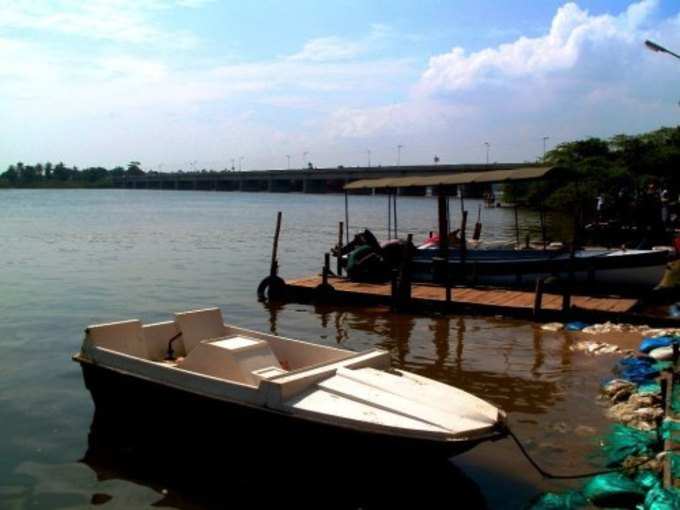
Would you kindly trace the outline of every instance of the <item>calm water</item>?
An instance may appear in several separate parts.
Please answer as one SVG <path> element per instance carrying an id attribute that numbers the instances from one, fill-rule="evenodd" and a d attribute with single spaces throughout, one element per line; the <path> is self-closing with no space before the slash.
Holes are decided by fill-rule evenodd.
<path id="1" fill-rule="evenodd" d="M 323 253 L 337 238 L 337 222 L 343 219 L 343 196 L 317 195 L 104 190 L 0 190 L 0 451 L 0 508 L 77 508 L 100 504 L 104 508 L 141 508 L 153 506 L 188 508 L 222 507 L 240 491 L 248 491 L 246 480 L 229 479 L 213 494 L 208 487 L 193 488 L 158 479 L 153 472 L 101 455 L 96 442 L 87 443 L 94 411 L 77 365 L 69 359 L 79 348 L 85 325 L 135 317 L 147 321 L 167 320 L 172 312 L 219 304 L 228 323 L 356 350 L 377 346 L 390 350 L 396 365 L 471 391 L 510 412 L 511 423 L 543 465 L 559 472 L 574 472 L 592 468 L 585 458 L 606 423 L 595 400 L 600 379 L 608 376 L 613 358 L 592 359 L 568 350 L 574 339 L 564 334 L 545 334 L 529 323 L 493 318 L 396 316 L 384 309 L 330 309 L 294 304 L 270 309 L 255 300 L 255 288 L 268 269 L 275 212 L 284 211 L 284 224 L 280 247 L 281 274 L 289 278 L 319 271 Z M 393 475 L 370 479 L 347 472 L 337 504 L 349 508 L 380 507 L 388 494 L 402 502 L 454 504 L 472 496 L 468 507 L 520 508 L 540 491 L 564 487 L 541 480 L 508 440 L 481 446 L 443 466 L 395 466 Z M 413 233 L 417 241 L 436 228 L 435 201 L 425 198 L 399 199 L 399 230 Z M 350 197 L 350 225 L 385 232 L 385 197 Z M 514 238 L 513 212 L 509 209 L 482 209 L 485 239 Z M 477 202 L 467 202 L 472 225 L 477 218 Z M 537 218 L 522 215 L 521 221 L 537 229 Z M 295 485 L 303 488 L 305 479 L 300 474 Z M 305 507 L 304 494 L 295 500 Z M 338 480 L 328 480 L 330 491 Z"/>

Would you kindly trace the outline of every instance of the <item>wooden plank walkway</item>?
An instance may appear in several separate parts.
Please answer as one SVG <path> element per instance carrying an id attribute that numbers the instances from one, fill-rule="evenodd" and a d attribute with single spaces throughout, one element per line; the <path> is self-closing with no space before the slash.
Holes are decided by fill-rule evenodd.
<path id="1" fill-rule="evenodd" d="M 467 307 L 508 309 L 526 312 L 532 310 L 534 305 L 534 293 L 526 290 L 513 290 L 489 288 L 452 287 L 452 305 L 462 305 Z M 583 295 L 572 295 L 571 300 L 572 310 L 609 315 L 630 313 L 639 300 L 619 297 L 595 297 Z M 339 293 L 358 296 L 369 296 L 381 302 L 389 303 L 391 298 L 391 283 L 379 284 L 353 282 L 343 278 L 329 277 L 328 281 Z M 431 284 L 415 283 L 412 286 L 412 300 L 416 302 L 445 302 L 445 289 L 441 286 Z M 310 292 L 321 283 L 320 275 L 286 281 L 294 291 Z M 562 303 L 562 295 L 544 292 L 542 302 L 542 311 L 561 311 Z"/>

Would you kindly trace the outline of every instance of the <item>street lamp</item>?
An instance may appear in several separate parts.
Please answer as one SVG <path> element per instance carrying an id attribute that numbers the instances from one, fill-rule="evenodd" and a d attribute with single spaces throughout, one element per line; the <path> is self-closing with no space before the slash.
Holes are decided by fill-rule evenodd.
<path id="1" fill-rule="evenodd" d="M 287 169 L 290 170 L 290 160 L 291 156 L 290 155 L 286 155 L 287 161 Z"/>
<path id="2" fill-rule="evenodd" d="M 239 157 L 239 172 L 243 171 L 242 170 L 242 162 L 244 158 L 244 156 L 240 156 L 242 157 Z"/>
<path id="3" fill-rule="evenodd" d="M 653 42 L 649 40 L 646 40 L 644 44 L 649 49 L 656 52 L 660 52 L 669 54 L 679 59 L 680 59 L 680 55 L 677 54 Z"/>
<path id="4" fill-rule="evenodd" d="M 307 155 L 308 157 L 309 153 L 308 151 L 304 151 L 302 155 L 302 167 L 304 168 L 306 165 Z"/>
<path id="5" fill-rule="evenodd" d="M 484 144 L 486 147 L 486 164 L 488 167 L 489 163 L 489 159 L 490 143 L 488 142 L 484 142 Z"/>
<path id="6" fill-rule="evenodd" d="M 397 166 L 400 166 L 400 160 L 401 150 L 403 147 L 404 146 L 400 144 L 398 145 L 397 146 Z"/>
<path id="7" fill-rule="evenodd" d="M 369 149 L 367 151 L 368 165 L 369 169 L 371 166 L 371 150 Z"/>
<path id="8" fill-rule="evenodd" d="M 546 143 L 549 138 L 548 136 L 544 136 L 543 138 L 542 136 L 543 146 L 543 159 L 545 162 L 546 147 Z"/>

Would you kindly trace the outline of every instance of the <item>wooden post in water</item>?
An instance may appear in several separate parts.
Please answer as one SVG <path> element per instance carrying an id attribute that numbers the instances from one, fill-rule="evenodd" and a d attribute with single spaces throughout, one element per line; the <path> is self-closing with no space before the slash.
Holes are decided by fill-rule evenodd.
<path id="1" fill-rule="evenodd" d="M 571 306 L 571 282 L 568 282 L 562 286 L 562 313 L 566 313 L 570 310 Z"/>
<path id="2" fill-rule="evenodd" d="M 338 232 L 337 255 L 337 275 L 342 277 L 342 259 L 343 237 L 343 229 L 344 225 L 342 221 L 339 224 Z"/>
<path id="3" fill-rule="evenodd" d="M 451 292 L 449 274 L 449 265 L 448 260 L 449 252 L 448 235 L 447 206 L 447 198 L 441 186 L 438 192 L 438 219 L 439 241 L 438 260 L 432 260 L 440 267 L 432 267 L 441 283 L 442 279 L 445 286 L 445 294 L 447 303 L 451 302 Z"/>
<path id="4" fill-rule="evenodd" d="M 542 299 L 544 290 L 545 278 L 537 278 L 536 283 L 534 300 L 533 311 L 533 316 L 536 320 L 540 316 L 542 307 Z"/>
<path id="5" fill-rule="evenodd" d="M 270 276 L 277 276 L 278 272 L 278 263 L 277 259 L 278 245 L 280 233 L 282 217 L 282 213 L 280 210 L 277 214 L 276 226 L 275 231 L 273 243 L 272 252 L 270 271 Z"/>
<path id="6" fill-rule="evenodd" d="M 324 287 L 328 285 L 328 278 L 330 270 L 330 254 L 325 252 L 324 257 L 324 265 L 322 271 L 322 284 Z"/>

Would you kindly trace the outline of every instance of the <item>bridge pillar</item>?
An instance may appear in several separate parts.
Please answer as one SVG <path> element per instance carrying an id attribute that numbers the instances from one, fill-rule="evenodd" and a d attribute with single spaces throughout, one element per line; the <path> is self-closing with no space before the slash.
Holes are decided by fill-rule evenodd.
<path id="1" fill-rule="evenodd" d="M 305 179 L 303 182 L 303 193 L 327 193 L 327 184 L 325 180 L 319 179 Z"/>

